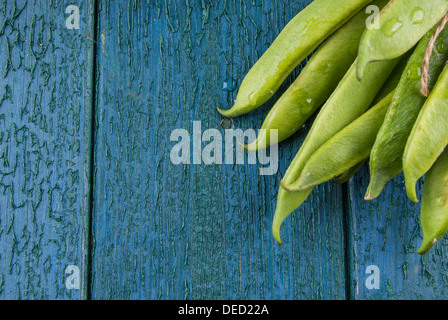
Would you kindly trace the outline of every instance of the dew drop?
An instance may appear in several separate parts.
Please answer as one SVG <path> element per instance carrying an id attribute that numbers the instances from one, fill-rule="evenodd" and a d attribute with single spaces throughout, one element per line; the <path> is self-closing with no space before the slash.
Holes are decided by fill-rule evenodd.
<path id="1" fill-rule="evenodd" d="M 444 196 L 439 196 L 441 197 L 437 197 L 436 200 L 436 204 L 440 207 L 446 206 L 445 205 L 446 201 L 446 197 Z"/>
<path id="2" fill-rule="evenodd" d="M 402 26 L 402 23 L 398 22 L 394 24 L 392 29 L 391 30 L 392 33 L 396 33 Z"/>
<path id="3" fill-rule="evenodd" d="M 411 16 L 412 14 L 412 23 L 415 24 L 419 24 L 423 22 L 424 20 L 425 13 L 422 8 L 418 7 L 417 7 L 412 11 Z"/>
<path id="4" fill-rule="evenodd" d="M 232 92 L 236 90 L 236 80 L 231 77 L 228 77 L 223 83 L 223 90 L 225 91 Z"/>
<path id="5" fill-rule="evenodd" d="M 402 22 L 395 18 L 396 19 L 392 19 L 386 22 L 381 29 L 384 34 L 388 37 L 392 37 L 394 35 L 402 28 L 403 24 Z"/>

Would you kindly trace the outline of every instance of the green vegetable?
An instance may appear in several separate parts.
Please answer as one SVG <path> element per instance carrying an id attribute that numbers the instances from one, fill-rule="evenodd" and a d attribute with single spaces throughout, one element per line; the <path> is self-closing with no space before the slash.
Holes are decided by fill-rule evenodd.
<path id="1" fill-rule="evenodd" d="M 390 76 L 391 72 L 398 62 L 398 58 L 394 60 L 379 62 L 369 66 L 369 72 L 364 81 L 360 83 L 355 77 L 356 60 L 335 91 L 322 108 L 308 134 L 302 146 L 285 175 L 284 181 L 287 186 L 288 181 L 294 182 L 298 179 L 305 164 L 313 153 L 324 143 L 335 134 L 341 130 L 347 125 L 364 113 L 369 107 L 382 86 Z"/>
<path id="2" fill-rule="evenodd" d="M 365 79 L 360 83 L 356 78 L 356 60 L 338 86 L 335 91 L 321 109 L 301 148 L 286 172 L 282 184 L 287 185 L 293 183 L 298 179 L 305 164 L 309 158 L 320 146 L 367 110 L 380 89 L 389 77 L 392 71 L 399 61 L 398 59 L 374 63 L 368 66 Z M 283 221 L 288 216 L 303 203 L 311 192 L 313 188 L 299 192 L 288 192 L 283 186 L 279 189 L 276 212 L 274 216 L 273 233 L 276 240 L 281 244 L 280 235 L 280 228 Z"/>
<path id="3" fill-rule="evenodd" d="M 333 180 L 331 182 L 335 184 L 342 184 L 348 182 L 351 178 L 355 176 L 355 175 L 364 165 L 367 161 L 367 159 L 365 159 L 358 164 L 351 168 L 341 175 L 337 177 Z"/>
<path id="4" fill-rule="evenodd" d="M 421 207 L 421 221 L 423 232 L 423 241 L 420 248 L 417 252 L 419 254 L 426 254 L 448 231 L 448 150 L 441 155 L 426 175 L 424 185 Z"/>
<path id="5" fill-rule="evenodd" d="M 288 187 L 288 191 L 301 191 L 328 181 L 355 166 L 369 157 L 370 151 L 375 141 L 377 133 L 380 128 L 392 100 L 393 92 L 392 92 L 379 103 L 357 119 L 344 128 L 325 143 L 309 158 L 302 171 L 300 178 L 295 184 Z"/>
<path id="6" fill-rule="evenodd" d="M 367 12 L 363 9 L 352 18 L 324 43 L 309 61 L 296 80 L 275 104 L 267 116 L 261 128 L 266 130 L 261 131 L 257 139 L 251 144 L 244 146 L 247 151 L 256 151 L 271 145 L 269 133 L 273 130 L 277 130 L 279 142 L 283 141 L 291 136 L 302 127 L 305 122 L 329 97 L 355 60 L 357 55 L 360 39 L 366 27 Z M 377 0 L 371 3 L 382 8 L 390 0 Z M 395 84 L 391 91 L 397 86 Z"/>
<path id="7" fill-rule="evenodd" d="M 448 0 L 391 0 L 389 4 L 381 10 L 379 17 L 379 28 L 371 28 L 366 31 L 361 39 L 358 58 L 357 75 L 358 79 L 362 79 L 367 65 L 373 61 L 379 61 L 393 59 L 402 55 L 413 47 L 448 11 Z"/>
<path id="8" fill-rule="evenodd" d="M 413 51 L 411 50 L 402 56 L 396 67 L 393 70 L 390 76 L 386 82 L 382 87 L 372 103 L 373 106 L 377 104 L 393 91 L 396 89 L 399 83 L 411 55 Z"/>
<path id="9" fill-rule="evenodd" d="M 424 105 L 414 125 L 406 145 L 403 158 L 403 168 L 405 179 L 406 190 L 409 197 L 413 202 L 418 202 L 415 187 L 416 182 L 429 170 L 448 144 L 448 66 L 446 66 L 440 76 L 433 90 Z"/>
<path id="10" fill-rule="evenodd" d="M 428 44 L 436 28 L 433 28 L 420 42 L 409 61 L 398 86 L 391 105 L 383 124 L 379 132 L 370 156 L 370 183 L 365 198 L 367 200 L 372 200 L 378 197 L 387 182 L 403 171 L 402 164 L 403 155 L 407 140 L 420 111 L 427 98 L 421 92 L 421 73 L 422 65 Z M 439 50 L 439 54 L 433 54 L 430 62 L 429 75 L 429 88 L 432 89 L 445 64 L 448 59 L 448 50 L 443 51 Z M 448 41 L 448 27 L 439 36 L 436 42 L 436 48 Z"/>
<path id="11" fill-rule="evenodd" d="M 269 48 L 247 74 L 240 87 L 235 104 L 230 110 L 217 109 L 223 116 L 234 117 L 252 111 L 270 99 L 289 74 L 326 38 L 340 27 L 363 7 L 373 0 L 315 0 L 290 21 Z"/>

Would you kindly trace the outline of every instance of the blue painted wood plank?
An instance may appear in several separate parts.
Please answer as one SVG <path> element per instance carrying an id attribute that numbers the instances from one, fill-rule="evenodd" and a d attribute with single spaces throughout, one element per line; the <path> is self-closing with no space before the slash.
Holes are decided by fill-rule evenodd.
<path id="1" fill-rule="evenodd" d="M 351 284 L 352 298 L 357 299 L 446 299 L 448 287 L 447 239 L 442 241 L 429 253 L 423 257 L 415 253 L 421 244 L 422 234 L 420 223 L 420 204 L 415 204 L 408 199 L 404 189 L 404 178 L 402 174 L 390 181 L 379 198 L 370 203 L 362 200 L 369 181 L 368 167 L 366 166 L 349 184 L 350 192 L 350 244 Z M 378 267 L 379 275 L 379 288 L 368 288 L 365 283 L 372 274 L 366 272 L 367 267 L 372 265 Z M 422 183 L 419 187 L 419 197 L 421 198 Z"/>
<path id="2" fill-rule="evenodd" d="M 90 145 L 93 54 L 93 1 L 41 1 L 5 0 L 0 5 L 0 235 L 0 299 L 81 299 L 86 297 L 87 285 L 86 279 L 87 275 L 89 196 Z M 76 265 L 80 271 L 80 290 L 67 290 L 65 269 L 70 265 Z M 70 5 L 78 5 L 81 17 L 79 30 L 66 28 L 66 8 Z"/>
<path id="3" fill-rule="evenodd" d="M 311 1 L 238 1 L 232 0 L 210 1 L 104 1 L 99 2 L 98 90 L 96 114 L 93 231 L 92 297 L 96 299 L 322 299 L 345 299 L 342 190 L 339 186 L 327 185 L 317 188 L 305 205 L 287 221 L 283 230 L 284 246 L 278 248 L 271 235 L 271 223 L 280 179 L 304 138 L 307 128 L 282 145 L 280 152 L 280 170 L 276 176 L 259 176 L 259 165 L 172 165 L 169 152 L 176 143 L 170 141 L 171 131 L 181 128 L 193 133 L 193 121 L 201 121 L 202 131 L 212 128 L 224 133 L 216 107 L 230 107 L 237 93 L 223 90 L 223 83 L 231 76 L 239 85 L 244 75 L 290 19 Z M 233 127 L 244 130 L 259 127 L 273 100 L 258 111 L 234 120 Z M 285 90 L 292 77 L 279 91 Z"/>

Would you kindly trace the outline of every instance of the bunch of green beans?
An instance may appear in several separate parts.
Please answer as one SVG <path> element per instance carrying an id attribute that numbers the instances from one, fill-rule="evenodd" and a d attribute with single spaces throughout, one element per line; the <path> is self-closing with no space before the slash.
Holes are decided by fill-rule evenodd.
<path id="1" fill-rule="evenodd" d="M 247 151 L 254 151 L 271 146 L 271 136 L 275 130 L 277 138 L 272 140 L 281 142 L 295 134 L 315 112 L 319 110 L 307 137 L 284 175 L 278 195 L 272 230 L 275 239 L 281 245 L 280 230 L 283 221 L 305 201 L 315 186 L 326 182 L 345 183 L 368 161 L 370 170 L 370 181 L 364 200 L 372 201 L 378 197 L 389 180 L 403 172 L 407 195 L 413 202 L 419 202 L 414 186 L 421 177 L 426 176 L 421 205 L 421 221 L 423 233 L 423 242 L 418 254 L 425 254 L 448 232 L 448 150 L 444 152 L 448 142 L 448 65 L 448 51 L 445 47 L 448 43 L 448 0 L 315 0 L 287 25 L 270 47 L 248 73 L 241 84 L 235 104 L 230 110 L 217 109 L 225 117 L 239 116 L 254 110 L 269 100 L 291 72 L 316 48 L 327 39 L 313 55 L 295 81 L 273 106 L 261 127 L 260 134 L 254 142 L 243 146 Z M 378 8 L 379 13 L 369 25 L 372 8 Z"/>

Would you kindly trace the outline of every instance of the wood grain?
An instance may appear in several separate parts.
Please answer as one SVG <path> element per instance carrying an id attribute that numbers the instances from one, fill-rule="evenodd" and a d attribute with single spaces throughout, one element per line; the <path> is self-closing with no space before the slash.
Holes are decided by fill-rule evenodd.
<path id="1" fill-rule="evenodd" d="M 279 174 L 260 177 L 257 165 L 241 165 L 175 165 L 170 162 L 171 131 L 184 128 L 192 135 L 194 121 L 201 121 L 202 131 L 216 129 L 224 135 L 220 117 L 214 107 L 230 108 L 238 92 L 222 90 L 225 81 L 235 79 L 237 88 L 246 73 L 268 47 L 288 21 L 311 1 L 167 0 L 99 0 L 96 17 L 94 0 L 73 2 L 6 0 L 0 4 L 0 192 L 0 299 L 240 299 L 346 299 L 346 290 L 350 299 L 444 299 L 447 295 L 447 240 L 443 241 L 425 257 L 415 254 L 422 238 L 419 219 L 420 205 L 409 202 L 404 191 L 402 175 L 389 183 L 380 198 L 370 203 L 362 200 L 369 178 L 367 165 L 349 182 L 347 195 L 342 187 L 327 183 L 317 187 L 306 203 L 286 221 L 282 231 L 283 247 L 276 246 L 270 231 L 280 179 L 309 130 L 312 120 L 294 137 L 279 146 Z M 300 66 L 267 104 L 256 111 L 232 120 L 233 129 L 257 129 L 274 102 L 300 72 Z M 81 290 L 66 290 L 65 270 L 70 264 L 81 268 Z M 81 9 L 81 30 L 67 30 L 65 8 L 74 4 Z M 366 289 L 366 268 L 371 265 L 379 266 L 380 289 Z M 90 182 L 92 147 L 94 156 L 94 182 L 92 195 Z M 92 115 L 93 85 L 96 84 L 95 109 Z M 350 239 L 345 253 L 344 235 Z M 94 36 L 95 18 L 99 26 Z M 89 239 L 90 225 L 93 238 Z"/>
<path id="2" fill-rule="evenodd" d="M 93 36 L 93 1 L 83 1 L 78 4 L 82 16 L 79 30 L 65 28 L 66 7 L 75 3 L 68 1 L 36 1 L 4 0 L 0 5 L 0 220 L 0 299 L 79 299 L 87 297 L 87 276 L 89 197 L 90 150 L 93 54 L 93 41 L 88 38 Z M 81 272 L 81 289 L 68 291 L 65 285 L 65 271 L 68 265 L 77 265 Z"/>
<path id="3" fill-rule="evenodd" d="M 362 200 L 369 181 L 368 167 L 367 166 L 349 183 L 350 197 L 350 233 L 351 299 L 446 299 L 448 287 L 447 278 L 447 239 L 441 241 L 430 253 L 422 257 L 415 253 L 421 244 L 422 236 L 420 221 L 420 204 L 415 204 L 408 199 L 404 190 L 404 178 L 402 174 L 390 181 L 380 197 L 371 203 Z M 365 284 L 368 275 L 365 269 L 370 265 L 376 265 L 380 272 L 380 288 L 368 290 Z M 421 200 L 422 183 L 420 184 L 418 194 Z"/>
<path id="4" fill-rule="evenodd" d="M 223 132 L 220 123 L 222 119 L 214 108 L 218 106 L 229 108 L 237 92 L 223 91 L 223 82 L 232 76 L 238 83 L 290 19 L 311 1 L 239 1 L 231 0 L 209 1 L 104 1 L 99 7 L 98 90 L 96 113 L 93 231 L 92 298 L 100 299 L 345 299 L 342 193 L 340 187 L 327 185 L 316 189 L 307 203 L 287 221 L 283 230 L 284 247 L 277 247 L 271 235 L 271 224 L 279 182 L 304 137 L 305 129 L 281 147 L 279 175 L 259 177 L 257 165 L 172 165 L 169 156 L 174 143 L 169 140 L 173 129 L 184 128 L 192 134 L 193 121 L 201 121 L 202 130 L 213 128 Z M 254 113 L 234 120 L 233 128 L 247 129 L 259 127 L 273 101 Z M 291 79 L 279 91 L 284 91 Z"/>

